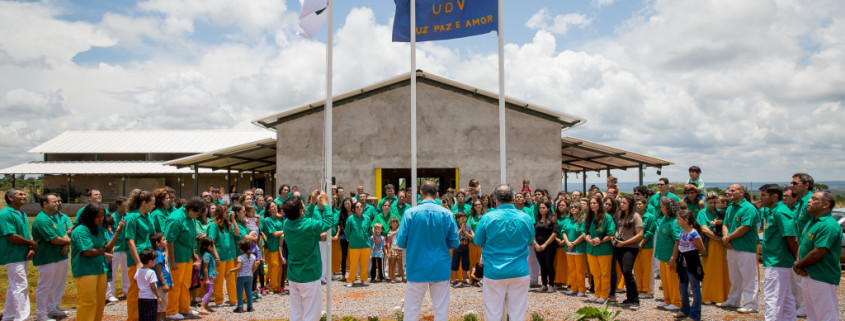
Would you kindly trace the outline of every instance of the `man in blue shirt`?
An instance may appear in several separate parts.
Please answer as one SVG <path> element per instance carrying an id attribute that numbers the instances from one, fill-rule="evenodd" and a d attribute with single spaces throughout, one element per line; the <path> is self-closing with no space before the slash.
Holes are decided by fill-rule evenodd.
<path id="1" fill-rule="evenodd" d="M 499 205 L 497 209 L 482 216 L 477 227 L 474 243 L 482 248 L 482 260 L 485 264 L 483 284 L 484 317 L 489 320 L 501 320 L 505 308 L 511 320 L 524 320 L 527 308 L 529 283 L 528 248 L 532 244 L 534 236 L 534 227 L 528 215 L 513 206 L 514 193 L 511 187 L 507 185 L 499 185 L 495 190 L 494 195 Z"/>
<path id="2" fill-rule="evenodd" d="M 451 212 L 435 204 L 434 199 L 437 193 L 437 187 L 433 182 L 427 181 L 419 188 L 422 195 L 422 203 L 408 210 L 404 215 L 397 234 L 397 246 L 406 249 L 407 277 L 404 305 L 405 309 L 404 316 L 405 320 L 413 321 L 417 320 L 425 292 L 429 289 L 433 307 L 435 321 L 447 321 L 449 314 L 449 292 L 450 266 L 451 258 L 448 250 L 459 247 L 459 240 L 456 222 Z"/>

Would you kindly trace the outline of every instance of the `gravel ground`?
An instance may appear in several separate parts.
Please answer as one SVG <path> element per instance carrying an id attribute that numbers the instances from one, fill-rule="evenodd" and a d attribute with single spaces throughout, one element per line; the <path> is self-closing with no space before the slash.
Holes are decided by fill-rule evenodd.
<path id="1" fill-rule="evenodd" d="M 332 302 L 333 314 L 337 317 L 350 315 L 361 319 L 368 315 L 376 315 L 382 319 L 393 319 L 393 308 L 401 306 L 404 295 L 404 284 L 372 283 L 368 286 L 345 287 L 343 282 L 334 281 L 332 287 L 333 297 Z M 201 319 L 208 320 L 286 320 L 289 310 L 288 297 L 275 294 L 270 294 L 254 302 L 255 312 L 238 314 L 232 313 L 234 306 L 224 305 L 218 308 L 216 312 Z M 531 312 L 538 312 L 545 316 L 547 320 L 562 320 L 573 313 L 579 308 L 586 305 L 599 306 L 593 303 L 585 303 L 583 299 L 567 296 L 559 292 L 553 293 L 529 293 L 529 321 Z M 481 288 L 471 287 L 450 289 L 450 319 L 458 320 L 465 311 L 473 310 L 483 315 Z M 673 313 L 655 308 L 659 301 L 652 299 L 641 300 L 641 308 L 637 311 L 624 310 L 619 316 L 621 320 L 672 320 Z M 725 310 L 706 304 L 703 308 L 703 320 L 763 320 L 762 313 L 743 315 L 731 310 Z M 126 314 L 125 301 L 106 306 L 106 320 L 123 320 Z M 430 298 L 426 297 L 423 304 L 421 320 L 433 320 Z M 840 319 L 845 319 L 845 287 L 840 286 L 838 291 Z M 75 320 L 72 312 L 67 320 Z M 657 297 L 662 297 L 662 293 L 658 290 Z M 618 295 L 618 299 L 624 298 L 624 294 Z"/>

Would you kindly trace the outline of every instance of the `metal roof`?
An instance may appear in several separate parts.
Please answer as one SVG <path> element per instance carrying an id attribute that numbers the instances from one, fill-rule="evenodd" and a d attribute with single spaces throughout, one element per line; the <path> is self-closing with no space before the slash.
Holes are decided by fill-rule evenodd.
<path id="1" fill-rule="evenodd" d="M 107 130 L 103 131 L 71 131 L 65 132 L 29 150 L 30 153 L 52 153 L 56 154 L 71 153 L 202 153 L 261 139 L 275 137 L 274 133 L 263 130 L 233 131 L 229 130 L 156 130 L 145 131 L 124 130 Z"/>
<path id="2" fill-rule="evenodd" d="M 262 171 L 263 172 L 275 170 L 276 164 L 276 139 L 269 138 L 201 154 L 186 157 L 170 161 L 164 163 L 181 168 L 196 165 L 201 168 L 206 168 L 220 170 Z"/>
<path id="3" fill-rule="evenodd" d="M 674 165 L 673 163 L 660 159 L 641 154 L 635 153 L 612 147 L 572 137 L 567 137 L 562 139 L 562 163 L 561 167 L 563 171 L 573 172 L 590 171 L 597 171 L 611 169 L 617 169 L 638 168 L 642 165 L 653 167 L 658 167 Z"/>
<path id="4" fill-rule="evenodd" d="M 194 173 L 193 169 L 187 168 L 178 168 L 174 166 L 167 166 L 161 161 L 57 161 L 55 162 L 30 162 L 17 165 L 0 170 L 0 174 L 59 174 L 63 175 L 72 174 L 182 174 L 190 174 Z M 200 168 L 199 173 L 213 173 L 216 171 Z"/>
<path id="5" fill-rule="evenodd" d="M 506 97 L 506 108 L 558 122 L 562 128 L 570 128 L 586 123 L 585 119 L 554 111 L 547 108 L 527 103 L 510 97 Z M 410 85 L 410 72 L 365 87 L 342 94 L 333 97 L 333 108 L 358 100 L 370 95 L 397 88 Z M 493 104 L 498 104 L 499 95 L 494 93 L 418 70 L 416 76 L 419 82 L 452 90 L 456 92 L 461 92 L 479 99 L 487 101 Z M 286 110 L 282 112 L 253 121 L 257 125 L 275 131 L 275 126 L 281 123 L 323 110 L 325 103 L 325 99 L 310 104 Z"/>

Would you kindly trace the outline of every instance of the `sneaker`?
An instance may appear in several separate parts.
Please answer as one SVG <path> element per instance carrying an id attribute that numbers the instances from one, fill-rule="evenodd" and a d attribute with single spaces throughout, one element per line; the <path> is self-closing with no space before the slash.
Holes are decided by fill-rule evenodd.
<path id="1" fill-rule="evenodd" d="M 597 300 L 595 300 L 595 303 L 602 304 L 602 305 L 607 303 L 608 301 L 607 299 L 601 298 L 597 298 Z"/>
<path id="2" fill-rule="evenodd" d="M 55 311 L 50 311 L 48 314 L 49 317 L 54 318 L 59 318 L 66 317 L 66 313 L 60 310 L 53 310 Z"/>
<path id="3" fill-rule="evenodd" d="M 682 319 L 687 317 L 687 314 L 685 314 L 682 312 L 678 312 L 673 316 L 677 319 Z"/>
<path id="4" fill-rule="evenodd" d="M 107 299 L 107 301 L 112 303 L 117 302 L 120 300 L 113 296 Z"/>
<path id="5" fill-rule="evenodd" d="M 166 316 L 167 319 L 176 320 L 183 320 L 185 317 L 181 314 L 178 313 L 176 314 Z"/>
<path id="6" fill-rule="evenodd" d="M 798 307 L 800 308 L 796 309 L 796 315 L 799 317 L 805 317 L 807 316 L 805 311 L 803 307 Z"/>
<path id="7" fill-rule="evenodd" d="M 255 311 L 253 307 L 248 307 L 246 311 L 249 312 L 253 312 Z"/>
<path id="8" fill-rule="evenodd" d="M 668 304 L 664 302 L 659 302 L 661 303 L 658 303 L 656 307 L 661 309 L 666 307 Z"/>
<path id="9" fill-rule="evenodd" d="M 611 302 L 616 302 L 617 300 L 615 295 L 613 296 L 609 296 L 607 300 Z"/>
<path id="10" fill-rule="evenodd" d="M 575 294 L 575 292 L 571 290 L 569 290 L 567 291 L 563 293 L 567 295 L 571 295 Z"/>
<path id="11" fill-rule="evenodd" d="M 346 287 L 352 287 L 353 285 L 353 283 L 348 283 L 347 282 Z"/>
<path id="12" fill-rule="evenodd" d="M 599 298 L 593 295 L 589 295 L 586 300 L 586 302 L 595 302 L 596 298 L 597 299 Z"/>
<path id="13" fill-rule="evenodd" d="M 193 316 L 197 316 L 201 313 L 199 311 L 192 309 L 188 312 L 188 314 Z"/>
<path id="14" fill-rule="evenodd" d="M 674 306 L 676 305 L 669 304 L 665 306 L 664 305 L 664 309 L 668 311 L 676 311 L 680 310 L 680 307 Z"/>
<path id="15" fill-rule="evenodd" d="M 639 298 L 644 299 L 649 299 L 654 297 L 653 294 L 649 293 L 640 293 L 639 296 Z"/>
<path id="16" fill-rule="evenodd" d="M 739 313 L 745 314 L 752 313 L 756 313 L 757 311 L 757 309 L 749 306 L 747 306 L 737 309 L 738 314 Z"/>
<path id="17" fill-rule="evenodd" d="M 555 291 L 554 287 L 548 287 L 547 293 L 554 293 Z"/>
<path id="18" fill-rule="evenodd" d="M 726 302 L 715 303 L 716 307 L 725 308 L 736 308 L 739 306 L 730 303 L 726 301 Z"/>
<path id="19" fill-rule="evenodd" d="M 585 297 L 586 295 L 585 293 L 579 292 L 574 296 L 579 297 Z"/>
<path id="20" fill-rule="evenodd" d="M 631 304 L 628 308 L 633 311 L 637 311 L 639 308 L 640 307 L 638 303 L 633 303 L 635 304 Z"/>
<path id="21" fill-rule="evenodd" d="M 364 286 L 369 286 L 369 283 L 367 282 L 362 282 L 361 284 Z"/>
<path id="22" fill-rule="evenodd" d="M 240 307 L 238 307 L 234 309 L 233 312 L 236 313 L 241 313 L 246 312 Z"/>
<path id="23" fill-rule="evenodd" d="M 546 292 L 548 289 L 549 288 L 545 285 L 542 285 L 539 291 L 540 292 Z"/>

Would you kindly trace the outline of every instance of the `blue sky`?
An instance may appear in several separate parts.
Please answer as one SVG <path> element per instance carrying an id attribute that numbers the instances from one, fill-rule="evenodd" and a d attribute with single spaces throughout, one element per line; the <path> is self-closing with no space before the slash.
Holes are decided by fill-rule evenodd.
<path id="1" fill-rule="evenodd" d="M 587 119 L 588 123 L 564 134 L 670 160 L 678 165 L 662 170 L 671 179 L 683 180 L 690 164 L 703 167 L 708 181 L 752 180 L 787 181 L 792 172 L 807 171 L 820 180 L 845 180 L 845 131 L 840 130 L 845 113 L 845 11 L 840 0 L 589 0 L 569 1 L 527 0 L 505 2 L 505 49 L 507 96 Z M 0 156 L 0 168 L 41 158 L 25 151 L 67 130 L 130 129 L 249 129 L 251 120 L 320 99 L 324 95 L 325 29 L 312 41 L 296 36 L 299 2 L 270 0 L 16 1 L 0 0 L 0 95 Z M 392 1 L 338 1 L 335 10 L 335 93 L 351 90 L 409 71 L 409 45 L 390 42 L 394 5 Z M 471 85 L 496 91 L 496 39 L 493 33 L 457 40 L 421 43 L 418 47 L 418 68 Z M 634 172 L 618 172 L 623 181 L 637 180 Z M 651 168 L 646 180 L 657 178 Z"/>

